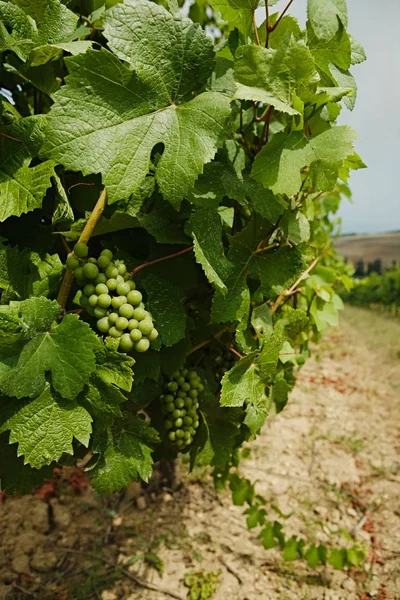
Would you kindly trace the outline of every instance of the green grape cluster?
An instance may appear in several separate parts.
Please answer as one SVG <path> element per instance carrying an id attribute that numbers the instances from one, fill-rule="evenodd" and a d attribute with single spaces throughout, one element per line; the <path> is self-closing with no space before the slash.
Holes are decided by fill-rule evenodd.
<path id="1" fill-rule="evenodd" d="M 133 350 L 140 352 L 148 351 L 151 342 L 158 338 L 158 332 L 154 327 L 151 315 L 145 308 L 140 291 L 136 290 L 136 286 L 126 266 L 122 260 L 113 260 L 113 253 L 107 249 L 103 250 L 98 259 L 92 257 L 88 258 L 88 248 L 86 244 L 78 243 L 74 246 L 74 251 L 67 258 L 66 265 L 73 270 L 77 284 L 82 290 L 79 301 L 80 305 L 93 317 L 97 318 L 97 328 L 101 334 L 114 339 L 120 350 L 127 353 Z"/>
<path id="2" fill-rule="evenodd" d="M 230 370 L 233 367 L 237 360 L 232 352 L 227 348 L 225 349 L 217 347 L 213 352 L 212 359 L 216 369 L 216 378 L 219 382 L 226 372 Z"/>
<path id="3" fill-rule="evenodd" d="M 183 368 L 176 372 L 173 376 L 171 380 L 166 383 L 165 388 L 165 392 L 161 397 L 165 417 L 164 424 L 168 432 L 168 437 L 169 441 L 181 449 L 191 444 L 199 424 L 199 395 L 204 389 L 201 379 L 196 371 L 190 370 Z"/>

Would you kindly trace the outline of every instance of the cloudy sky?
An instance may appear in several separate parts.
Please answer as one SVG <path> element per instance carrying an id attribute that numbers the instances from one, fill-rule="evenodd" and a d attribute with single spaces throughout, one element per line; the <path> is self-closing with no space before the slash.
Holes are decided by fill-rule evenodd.
<path id="1" fill-rule="evenodd" d="M 400 151 L 400 0 L 387 0 L 380 2 L 369 0 L 347 0 L 349 16 L 349 31 L 365 48 L 368 58 L 367 62 L 351 67 L 358 84 L 358 97 L 355 109 L 351 112 L 344 108 L 340 118 L 341 124 L 349 124 L 358 132 L 360 140 L 355 147 L 369 168 L 352 173 L 350 184 L 353 194 L 352 205 L 344 198 L 340 212 L 343 233 L 382 232 L 390 230 L 400 230 Z M 306 20 L 306 0 L 295 0 L 288 12 L 298 18 L 303 28 Z M 286 0 L 280 0 L 273 10 L 280 10 L 287 4 Z"/>

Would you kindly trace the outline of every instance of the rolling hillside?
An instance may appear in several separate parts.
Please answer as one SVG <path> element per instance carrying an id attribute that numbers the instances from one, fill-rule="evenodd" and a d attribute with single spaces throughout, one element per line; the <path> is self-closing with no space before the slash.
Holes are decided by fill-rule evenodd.
<path id="1" fill-rule="evenodd" d="M 394 233 L 372 234 L 362 234 L 342 236 L 336 240 L 335 246 L 340 254 L 346 258 L 350 262 L 354 264 L 363 259 L 365 265 L 377 259 L 382 259 L 382 268 L 390 268 L 394 260 L 400 262 L 400 232 L 392 232 Z"/>

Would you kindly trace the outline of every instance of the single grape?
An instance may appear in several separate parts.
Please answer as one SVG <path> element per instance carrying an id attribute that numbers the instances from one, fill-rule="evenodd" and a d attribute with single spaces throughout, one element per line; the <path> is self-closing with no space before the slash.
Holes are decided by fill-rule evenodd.
<path id="1" fill-rule="evenodd" d="M 126 303 L 126 296 L 116 296 L 112 298 L 112 306 L 117 310 L 124 304 Z"/>
<path id="2" fill-rule="evenodd" d="M 121 330 L 126 330 L 128 326 L 128 321 L 125 317 L 121 317 L 121 315 L 117 320 L 114 326 Z M 127 335 L 129 335 L 128 333 Z"/>
<path id="3" fill-rule="evenodd" d="M 184 425 L 189 426 L 193 423 L 193 419 L 191 417 L 187 416 L 185 416 L 183 420 Z"/>
<path id="4" fill-rule="evenodd" d="M 131 336 L 127 333 L 126 333 L 121 336 L 120 343 L 119 347 L 122 351 L 127 352 L 131 351 L 133 347 L 133 342 L 130 337 Z"/>
<path id="5" fill-rule="evenodd" d="M 191 379 L 197 379 L 198 377 L 198 375 L 196 371 L 191 371 L 188 373 L 188 377 L 189 381 Z"/>
<path id="6" fill-rule="evenodd" d="M 76 256 L 72 253 L 70 253 L 67 258 L 66 260 L 66 264 L 67 268 L 74 270 L 78 268 L 80 264 L 78 257 Z"/>
<path id="7" fill-rule="evenodd" d="M 180 398 L 178 398 L 175 402 L 175 407 L 179 409 L 184 408 L 185 404 L 184 400 Z"/>
<path id="8" fill-rule="evenodd" d="M 99 273 L 94 282 L 95 285 L 100 284 L 100 283 L 105 284 L 107 280 L 107 278 L 104 273 Z"/>
<path id="9" fill-rule="evenodd" d="M 88 247 L 85 243 L 81 242 L 77 242 L 74 247 L 74 251 L 75 255 L 79 258 L 86 258 L 88 255 Z"/>
<path id="10" fill-rule="evenodd" d="M 179 378 L 178 376 L 177 383 L 180 387 L 185 381 L 185 378 L 181 376 Z"/>
<path id="11" fill-rule="evenodd" d="M 134 309 L 131 304 L 125 303 L 127 304 L 124 304 L 120 307 L 119 312 L 120 316 L 123 317 L 127 318 L 129 321 L 133 315 Z M 141 328 L 142 334 L 143 332 Z"/>
<path id="12" fill-rule="evenodd" d="M 111 337 L 118 338 L 122 336 L 122 331 L 118 329 L 114 326 L 111 326 L 109 330 L 109 334 Z"/>
<path id="13" fill-rule="evenodd" d="M 111 261 L 113 257 L 113 254 L 109 249 L 105 249 L 101 251 L 100 256 L 107 256 Z"/>
<path id="14" fill-rule="evenodd" d="M 88 262 L 84 265 L 83 270 L 84 276 L 89 279 L 95 279 L 99 273 L 99 271 L 97 265 Z"/>
<path id="15" fill-rule="evenodd" d="M 185 399 L 187 397 L 187 393 L 182 390 L 179 390 L 177 393 L 177 397 L 181 399 Z"/>
<path id="16" fill-rule="evenodd" d="M 83 270 L 83 267 L 79 267 L 75 269 L 74 274 L 76 279 L 79 280 L 84 280 L 85 278 Z"/>
<path id="17" fill-rule="evenodd" d="M 192 406 L 192 399 L 188 397 L 187 396 L 184 400 L 185 406 L 185 408 L 190 409 Z"/>
<path id="18" fill-rule="evenodd" d="M 128 323 L 128 327 L 130 331 L 131 330 L 137 329 L 138 323 L 139 323 L 138 321 L 134 319 L 130 319 Z M 125 306 L 124 304 L 123 306 Z"/>
<path id="19" fill-rule="evenodd" d="M 175 433 L 177 438 L 180 439 L 178 438 L 183 438 L 184 436 L 184 431 L 181 429 L 177 429 Z"/>
<path id="20" fill-rule="evenodd" d="M 110 295 L 106 293 L 103 293 L 98 296 L 98 306 L 100 306 L 102 308 L 108 308 L 111 304 L 111 297 Z"/>
<path id="21" fill-rule="evenodd" d="M 136 342 L 138 342 L 142 337 L 142 333 L 137 329 L 132 329 L 130 332 L 131 339 Z"/>
<path id="22" fill-rule="evenodd" d="M 196 409 L 192 408 L 188 410 L 188 416 L 189 416 L 193 418 L 195 418 L 197 414 L 196 411 Z"/>
<path id="23" fill-rule="evenodd" d="M 127 282 L 130 287 L 130 290 L 135 290 L 136 286 L 133 280 L 132 279 L 128 279 Z"/>
<path id="24" fill-rule="evenodd" d="M 177 434 L 173 431 L 171 431 L 170 433 L 169 431 L 168 437 L 170 441 L 175 441 L 176 435 Z"/>
<path id="25" fill-rule="evenodd" d="M 106 269 L 105 272 L 106 277 L 109 278 L 116 278 L 118 274 L 118 270 L 117 269 L 112 262 Z"/>
<path id="26" fill-rule="evenodd" d="M 181 374 L 183 377 L 187 377 L 188 375 L 188 371 L 189 373 L 188 369 L 185 368 L 181 370 Z"/>
<path id="27" fill-rule="evenodd" d="M 127 272 L 127 268 L 125 264 L 119 264 L 118 267 L 118 274 L 121 276 L 125 276 Z"/>
<path id="28" fill-rule="evenodd" d="M 191 437 L 190 432 L 188 431 L 184 431 L 184 438 L 185 440 L 189 440 Z"/>
<path id="29" fill-rule="evenodd" d="M 100 255 L 97 262 L 98 266 L 103 270 L 108 269 L 106 268 L 110 265 L 111 261 L 109 257 L 105 255 Z"/>
<path id="30" fill-rule="evenodd" d="M 92 284 L 87 284 L 83 289 L 83 293 L 88 297 L 95 293 L 95 286 Z"/>
<path id="31" fill-rule="evenodd" d="M 194 428 L 192 426 L 191 428 L 190 426 L 189 431 L 192 436 L 194 436 L 196 432 Z"/>
<path id="32" fill-rule="evenodd" d="M 120 283 L 124 283 L 125 281 L 124 277 L 118 274 L 116 278 L 117 284 L 118 285 Z"/>
<path id="33" fill-rule="evenodd" d="M 182 418 L 178 417 L 180 418 L 177 418 L 174 422 L 175 427 L 178 428 L 182 427 L 183 423 L 183 422 Z"/>
<path id="34" fill-rule="evenodd" d="M 149 349 L 150 345 L 150 342 L 145 338 L 141 338 L 135 345 L 135 350 L 140 353 L 145 352 Z"/>
<path id="35" fill-rule="evenodd" d="M 109 291 L 113 291 L 116 290 L 117 284 L 117 283 L 116 279 L 111 278 L 106 280 L 106 284 Z"/>
<path id="36" fill-rule="evenodd" d="M 109 314 L 108 319 L 110 324 L 113 325 L 114 325 L 119 317 L 119 315 L 117 313 L 113 312 Z"/>
<path id="37" fill-rule="evenodd" d="M 94 308 L 94 316 L 99 319 L 107 316 L 107 309 L 99 306 L 98 306 Z"/>
<path id="38" fill-rule="evenodd" d="M 97 294 L 99 295 L 102 294 L 108 294 L 109 289 L 105 283 L 100 283 L 98 284 L 97 284 L 95 289 Z"/>
<path id="39" fill-rule="evenodd" d="M 180 410 L 175 408 L 173 412 L 172 413 L 172 417 L 175 419 L 179 417 L 180 417 Z"/>
<path id="40" fill-rule="evenodd" d="M 117 292 L 120 296 L 121 295 L 127 296 L 128 293 L 130 293 L 130 286 L 126 282 L 122 282 L 117 284 Z"/>
<path id="41" fill-rule="evenodd" d="M 148 333 L 147 339 L 148 338 L 150 342 L 154 341 L 158 336 L 159 334 L 157 330 L 153 326 L 153 328 L 149 335 Z"/>
<path id="42" fill-rule="evenodd" d="M 175 409 L 174 403 L 170 402 L 166 404 L 166 408 L 165 406 L 167 412 L 173 412 Z"/>
<path id="43" fill-rule="evenodd" d="M 93 308 L 97 306 L 98 300 L 98 296 L 95 294 L 93 294 L 89 297 L 88 302 L 90 307 Z"/>
<path id="44" fill-rule="evenodd" d="M 199 392 L 205 391 L 204 390 L 204 386 L 201 382 L 200 384 L 198 384 L 197 388 Z"/>
<path id="45" fill-rule="evenodd" d="M 143 301 L 141 301 L 139 305 L 139 307 L 145 309 L 145 305 Z"/>
<path id="46" fill-rule="evenodd" d="M 164 425 L 165 423 L 165 428 L 168 429 L 172 429 L 173 425 L 173 423 L 170 419 L 166 419 Z"/>
<path id="47" fill-rule="evenodd" d="M 107 333 L 109 330 L 110 326 L 108 317 L 102 317 L 104 318 L 100 318 L 97 322 L 97 326 L 98 330 L 102 333 Z"/>
<path id="48" fill-rule="evenodd" d="M 97 265 L 97 259 L 93 257 L 91 257 L 87 259 L 87 261 L 88 263 Z"/>
<path id="49" fill-rule="evenodd" d="M 176 382 L 172 381 L 170 381 L 167 385 L 167 389 L 172 392 L 176 392 L 178 389 L 178 384 Z"/>
<path id="50" fill-rule="evenodd" d="M 139 305 L 142 300 L 142 294 L 137 290 L 134 289 L 128 292 L 127 296 L 128 302 L 134 306 L 135 306 Z"/>
<path id="51" fill-rule="evenodd" d="M 144 320 L 140 322 L 138 326 L 139 330 L 141 331 L 143 335 L 148 335 L 153 329 L 153 323 L 150 321 Z"/>
<path id="52" fill-rule="evenodd" d="M 194 430 L 195 428 L 196 430 L 199 426 L 199 421 L 197 420 L 196 419 L 193 423 Z"/>
<path id="53" fill-rule="evenodd" d="M 182 383 L 180 387 L 181 387 L 182 390 L 187 392 L 188 391 L 190 390 L 190 384 L 186 382 Z"/>
<path id="54" fill-rule="evenodd" d="M 145 319 L 146 315 L 146 311 L 142 308 L 139 308 L 139 307 L 134 310 L 133 317 L 134 318 L 139 321 L 141 321 Z"/>
<path id="55" fill-rule="evenodd" d="M 195 389 L 191 389 L 188 393 L 188 396 L 189 394 L 190 398 L 195 399 L 197 397 L 198 393 L 199 392 Z"/>

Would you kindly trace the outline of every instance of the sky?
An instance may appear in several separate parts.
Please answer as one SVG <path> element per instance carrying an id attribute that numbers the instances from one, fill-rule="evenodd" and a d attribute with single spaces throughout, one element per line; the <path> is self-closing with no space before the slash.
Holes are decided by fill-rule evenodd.
<path id="1" fill-rule="evenodd" d="M 373 233 L 400 230 L 400 76 L 400 0 L 387 0 L 380 2 L 369 0 L 347 0 L 349 19 L 348 31 L 364 46 L 368 60 L 360 65 L 353 66 L 351 70 L 357 82 L 358 88 L 357 102 L 353 111 L 343 108 L 340 118 L 340 124 L 350 124 L 357 132 L 360 138 L 357 142 L 355 148 L 369 168 L 353 172 L 350 181 L 350 186 L 353 194 L 352 203 L 344 198 L 339 213 L 342 219 L 342 233 Z M 304 29 L 306 18 L 306 0 L 294 0 L 288 12 L 297 18 Z M 287 0 L 281 0 L 273 7 L 274 11 L 282 10 L 287 4 Z"/>

